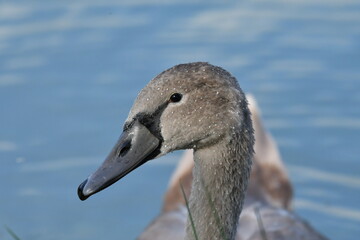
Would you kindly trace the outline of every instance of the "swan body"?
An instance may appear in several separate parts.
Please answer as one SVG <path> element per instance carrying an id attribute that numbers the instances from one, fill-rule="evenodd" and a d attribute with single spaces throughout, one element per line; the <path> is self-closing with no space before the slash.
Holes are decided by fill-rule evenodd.
<path id="1" fill-rule="evenodd" d="M 191 183 L 191 187 L 186 189 L 190 193 L 189 198 L 190 218 L 184 205 L 167 205 L 164 212 L 148 229 L 150 238 L 146 238 L 146 234 L 141 236 L 140 239 L 225 239 L 233 240 L 239 236 L 238 225 L 240 213 L 243 207 L 251 167 L 254 140 L 252 123 L 246 98 L 235 78 L 222 68 L 201 62 L 196 63 L 180 64 L 161 73 L 142 89 L 135 102 L 124 125 L 124 130 L 118 141 L 102 165 L 78 187 L 78 196 L 83 200 L 109 186 L 123 177 L 128 173 L 148 161 L 179 149 L 193 149 L 193 155 L 194 163 L 192 179 L 186 183 Z M 252 195 L 260 205 L 256 205 L 264 221 L 267 231 L 272 220 L 273 206 L 267 203 L 274 198 L 277 203 L 276 197 L 267 198 L 262 192 L 255 190 Z M 254 206 L 251 201 L 245 204 L 245 213 L 240 219 L 241 224 L 251 229 L 252 210 L 247 210 Z M 254 234 L 250 233 L 241 239 L 253 239 Z M 257 170 L 256 175 L 261 176 L 265 175 Z M 285 211 L 283 215 L 294 216 Z M 261 163 L 257 169 L 261 169 Z"/>
<path id="2" fill-rule="evenodd" d="M 308 224 L 291 211 L 292 193 L 292 186 L 280 156 L 276 143 L 264 127 L 261 120 L 261 114 L 253 95 L 247 95 L 248 100 L 254 127 L 255 140 L 253 162 L 243 210 L 239 219 L 239 223 L 235 240 L 263 240 L 260 230 L 259 224 L 256 213 L 260 214 L 264 227 L 266 233 L 267 239 L 272 240 L 291 239 L 295 240 L 306 239 L 320 240 L 326 238 L 319 234 Z M 185 227 L 187 216 L 187 211 L 179 183 L 181 182 L 186 195 L 189 196 L 190 192 L 194 165 L 192 150 L 187 150 L 183 155 L 170 181 L 169 186 L 164 198 L 164 202 L 161 214 L 155 219 L 150 224 L 140 236 L 137 240 L 146 240 L 155 239 L 160 240 L 171 239 L 176 240 L 184 239 L 185 235 Z"/>
<path id="3" fill-rule="evenodd" d="M 235 240 L 264 240 L 260 230 L 258 219 L 256 213 L 260 214 L 266 236 L 268 240 L 326 240 L 326 238 L 315 230 L 305 221 L 292 212 L 282 208 L 275 207 L 270 205 L 254 202 L 249 205 L 245 205 L 240 216 Z M 185 227 L 188 213 L 186 208 L 183 204 L 175 210 L 164 212 L 152 221 L 145 231 L 139 236 L 138 240 L 148 240 L 152 239 L 161 240 L 183 240 L 186 234 Z"/>

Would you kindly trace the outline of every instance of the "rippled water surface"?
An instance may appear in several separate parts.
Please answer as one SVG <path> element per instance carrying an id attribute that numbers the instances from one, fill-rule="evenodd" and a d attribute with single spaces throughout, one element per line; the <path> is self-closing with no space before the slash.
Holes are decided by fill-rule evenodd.
<path id="1" fill-rule="evenodd" d="M 202 60 L 224 67 L 235 75 L 246 92 L 252 92 L 258 100 L 266 124 L 278 142 L 296 190 L 294 209 L 330 239 L 355 240 L 360 234 L 360 54 L 360 2 L 356 0 L 323 0 L 191 1 L 129 1 L 10 1 L 6 0 L 0 3 L 0 239 L 12 239 L 1 226 L 8 225 L 24 240 L 134 239 L 159 211 L 163 194 L 180 153 L 174 153 L 146 165 L 132 173 L 117 184 L 84 202 L 79 201 L 76 194 L 77 185 L 100 164 L 121 132 L 122 124 L 138 91 L 154 76 L 165 69 L 179 63 Z"/>

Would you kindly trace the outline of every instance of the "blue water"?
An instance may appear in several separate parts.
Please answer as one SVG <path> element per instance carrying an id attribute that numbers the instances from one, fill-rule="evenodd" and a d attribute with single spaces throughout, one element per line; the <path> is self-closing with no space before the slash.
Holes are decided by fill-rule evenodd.
<path id="1" fill-rule="evenodd" d="M 132 173 L 115 185 L 84 202 L 79 201 L 76 194 L 77 187 L 102 161 L 120 134 L 123 122 L 139 90 L 154 76 L 165 69 L 179 63 L 202 60 L 224 67 L 237 77 L 243 89 L 254 94 L 262 110 L 265 123 L 277 141 L 295 187 L 294 210 L 330 239 L 356 240 L 360 234 L 360 32 L 360 1 L 317 0 L 199 1 L 195 0 L 167 1 L 156 0 L 142 1 L 121 0 L 95 1 L 19 1 L 2 0 L 0 4 L 0 162 L 0 239 L 12 239 L 2 226 L 9 226 L 24 240 L 134 239 L 159 211 L 163 194 L 180 153 L 174 153 L 146 165 Z"/>

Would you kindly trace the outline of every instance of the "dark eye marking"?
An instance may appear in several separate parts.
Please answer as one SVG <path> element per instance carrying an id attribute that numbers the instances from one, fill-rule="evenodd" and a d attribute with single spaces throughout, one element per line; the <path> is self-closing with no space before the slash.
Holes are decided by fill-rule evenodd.
<path id="1" fill-rule="evenodd" d="M 170 97 L 169 101 L 174 103 L 179 102 L 182 98 L 182 94 L 178 93 L 173 93 Z"/>

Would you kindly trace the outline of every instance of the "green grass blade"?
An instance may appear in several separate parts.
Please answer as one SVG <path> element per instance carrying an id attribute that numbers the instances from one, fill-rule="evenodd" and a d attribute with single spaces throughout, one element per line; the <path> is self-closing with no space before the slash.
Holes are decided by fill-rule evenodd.
<path id="1" fill-rule="evenodd" d="M 263 240 L 268 240 L 265 229 L 263 225 L 263 224 L 259 208 L 257 205 L 254 210 L 255 212 L 256 218 L 259 226 L 260 232 L 261 235 Z"/>
<path id="2" fill-rule="evenodd" d="M 13 230 L 6 226 L 5 227 L 6 230 L 9 234 L 10 235 L 14 238 L 13 239 L 17 240 L 21 240 L 15 233 Z"/>
<path id="3" fill-rule="evenodd" d="M 180 180 L 180 185 L 183 196 L 185 200 L 186 205 L 189 215 L 189 217 L 193 231 L 195 239 L 198 240 L 199 240 L 196 230 L 194 222 L 192 216 L 189 206 L 189 205 L 184 189 L 182 184 Z"/>

